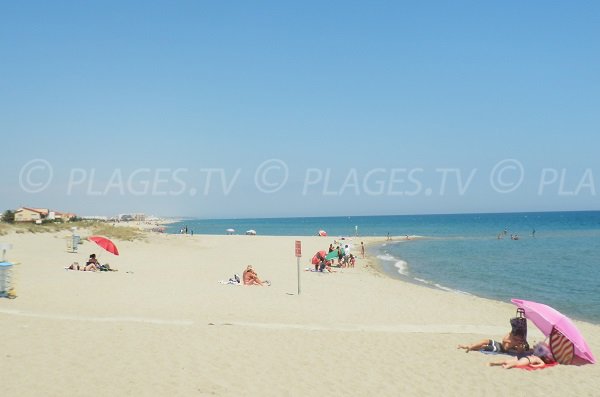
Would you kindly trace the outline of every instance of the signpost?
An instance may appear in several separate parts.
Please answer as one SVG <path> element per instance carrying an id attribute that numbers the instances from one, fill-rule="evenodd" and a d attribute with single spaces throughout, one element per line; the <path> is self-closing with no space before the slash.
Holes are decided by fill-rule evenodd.
<path id="1" fill-rule="evenodd" d="M 300 281 L 300 259 L 302 255 L 301 254 L 301 241 L 297 240 L 295 242 L 295 255 L 297 259 L 297 276 L 298 292 L 298 296 L 301 292 Z"/>

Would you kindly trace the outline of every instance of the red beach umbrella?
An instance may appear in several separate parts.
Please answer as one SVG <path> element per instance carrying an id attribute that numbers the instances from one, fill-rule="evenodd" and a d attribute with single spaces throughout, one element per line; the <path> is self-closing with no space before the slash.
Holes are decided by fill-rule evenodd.
<path id="1" fill-rule="evenodd" d="M 95 243 L 102 248 L 111 253 L 118 256 L 119 254 L 118 250 L 116 246 L 112 241 L 107 238 L 99 236 L 91 236 L 87 239 Z"/>

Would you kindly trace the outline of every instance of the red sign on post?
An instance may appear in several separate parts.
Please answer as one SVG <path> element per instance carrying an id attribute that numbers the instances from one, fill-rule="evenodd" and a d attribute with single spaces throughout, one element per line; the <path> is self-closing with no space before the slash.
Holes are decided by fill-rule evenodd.
<path id="1" fill-rule="evenodd" d="M 299 258 L 300 256 L 301 258 L 301 241 L 297 240 L 295 242 L 295 256 Z"/>

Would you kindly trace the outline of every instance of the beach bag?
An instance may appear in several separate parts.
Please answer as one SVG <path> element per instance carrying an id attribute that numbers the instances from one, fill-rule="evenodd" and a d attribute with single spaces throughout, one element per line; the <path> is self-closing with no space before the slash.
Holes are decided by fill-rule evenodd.
<path id="1" fill-rule="evenodd" d="M 519 336 L 523 338 L 523 340 L 527 340 L 527 319 L 526 321 L 524 310 L 519 307 L 516 312 L 516 316 L 510 319 L 511 329 L 511 333 L 516 336 Z"/>

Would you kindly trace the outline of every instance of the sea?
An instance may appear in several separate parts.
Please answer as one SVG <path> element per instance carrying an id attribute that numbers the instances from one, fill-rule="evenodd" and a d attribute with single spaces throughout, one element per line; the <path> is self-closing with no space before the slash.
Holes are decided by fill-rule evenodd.
<path id="1" fill-rule="evenodd" d="M 361 236 L 383 236 L 383 243 L 368 248 L 367 254 L 377 258 L 382 269 L 391 277 L 455 293 L 469 294 L 505 302 L 515 298 L 541 302 L 553 307 L 571 318 L 600 324 L 600 211 L 579 211 L 575 212 L 553 212 L 423 215 L 367 216 L 245 219 L 185 219 L 168 225 L 167 233 L 180 233 L 186 226 L 189 233 L 202 234 L 228 234 L 232 228 L 237 235 L 253 229 L 259 235 L 288 236 L 313 236 L 323 229 L 330 237 L 324 244 L 324 250 L 332 238 L 347 237 L 353 241 L 355 252 Z"/>

